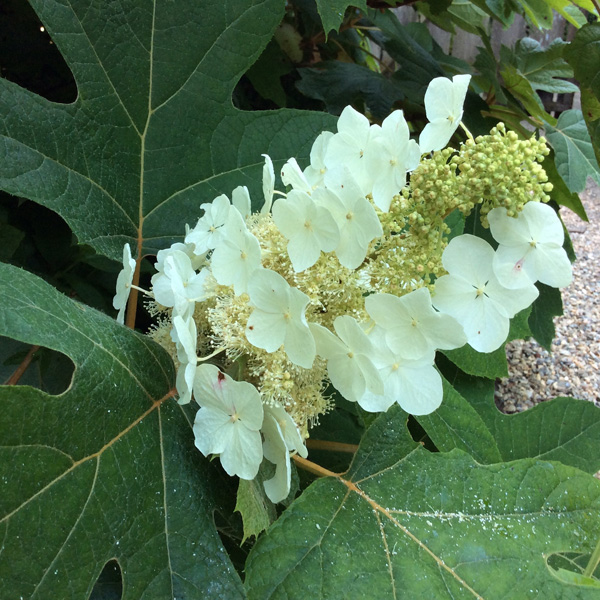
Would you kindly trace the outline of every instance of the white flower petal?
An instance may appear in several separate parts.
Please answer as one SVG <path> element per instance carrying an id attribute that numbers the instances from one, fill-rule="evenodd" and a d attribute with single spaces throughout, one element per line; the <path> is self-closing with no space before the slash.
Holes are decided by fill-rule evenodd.
<path id="1" fill-rule="evenodd" d="M 527 278 L 532 282 L 538 281 L 554 287 L 563 287 L 570 284 L 572 277 L 572 268 L 565 251 L 562 247 L 564 239 L 563 227 L 555 211 L 549 206 L 536 202 L 528 202 L 516 218 L 509 217 L 505 208 L 494 208 L 488 215 L 492 234 L 499 244 L 494 262 L 494 270 L 501 284 L 512 289 L 522 286 Z"/>
<path id="2" fill-rule="evenodd" d="M 292 186 L 293 189 L 309 193 L 312 191 L 312 187 L 304 175 L 295 158 L 291 157 L 282 168 L 281 175 L 282 182 L 287 186 Z"/>
<path id="3" fill-rule="evenodd" d="M 443 397 L 443 388 L 441 376 L 433 365 L 416 366 L 407 362 L 399 367 L 395 374 L 390 379 L 390 388 L 389 393 L 393 395 L 402 409 L 411 415 L 426 415 L 435 411 L 441 404 Z"/>
<path id="4" fill-rule="evenodd" d="M 246 337 L 251 344 L 270 353 L 274 352 L 279 349 L 284 342 L 286 334 L 286 323 L 283 314 L 271 313 L 264 312 L 256 308 L 251 314 L 248 320 L 245 332 Z"/>
<path id="5" fill-rule="evenodd" d="M 201 407 L 197 412 L 193 429 L 195 437 L 195 444 L 202 453 L 206 456 L 213 454 L 218 454 L 222 452 L 226 446 L 232 433 L 230 416 L 226 413 L 212 407 Z"/>
<path id="6" fill-rule="evenodd" d="M 283 407 L 278 404 L 265 406 L 265 421 L 267 415 L 271 415 L 277 422 L 286 445 L 288 451 L 296 451 L 301 456 L 306 458 L 307 454 L 307 450 L 298 428 L 289 413 L 287 413 Z"/>
<path id="7" fill-rule="evenodd" d="M 316 355 L 316 348 L 314 339 L 307 325 L 295 320 L 290 320 L 286 328 L 284 342 L 284 348 L 289 359 L 293 363 L 306 369 L 311 369 Z"/>
<path id="8" fill-rule="evenodd" d="M 230 476 L 237 476 L 243 479 L 250 480 L 255 478 L 258 472 L 263 456 L 261 436 L 259 432 L 247 429 L 240 421 L 231 424 L 231 435 L 226 446 L 220 454 L 220 460 L 223 467 Z"/>
<path id="9" fill-rule="evenodd" d="M 244 220 L 248 218 L 251 213 L 251 201 L 248 189 L 246 186 L 238 186 L 233 190 L 232 195 L 232 205 L 237 209 Z"/>
<path id="10" fill-rule="evenodd" d="M 264 204 L 261 210 L 262 214 L 270 212 L 274 192 L 275 180 L 274 167 L 271 158 L 266 154 L 261 154 L 265 159 L 265 163 L 263 167 L 263 188 Z"/>
<path id="11" fill-rule="evenodd" d="M 119 311 L 117 318 L 118 323 L 123 324 L 125 309 L 127 305 L 131 289 L 136 265 L 136 261 L 132 258 L 129 244 L 125 244 L 123 251 L 123 268 L 117 277 L 116 288 L 116 293 L 113 299 L 113 307 Z"/>
<path id="12" fill-rule="evenodd" d="M 263 452 L 266 459 L 276 465 L 275 475 L 270 479 L 265 481 L 263 485 L 268 498 L 274 503 L 280 502 L 288 496 L 291 484 L 291 468 L 288 450 L 285 443 L 283 434 L 276 419 L 271 415 L 267 415 L 263 428 L 263 432 L 265 439 L 263 446 Z"/>
<path id="13" fill-rule="evenodd" d="M 430 121 L 423 130 L 419 139 L 419 145 L 422 152 L 436 151 L 445 147 L 458 127 L 462 118 L 463 106 L 470 80 L 470 75 L 455 75 L 452 80 L 442 77 L 435 78 L 430 83 L 425 95 L 425 105 L 427 118 Z"/>

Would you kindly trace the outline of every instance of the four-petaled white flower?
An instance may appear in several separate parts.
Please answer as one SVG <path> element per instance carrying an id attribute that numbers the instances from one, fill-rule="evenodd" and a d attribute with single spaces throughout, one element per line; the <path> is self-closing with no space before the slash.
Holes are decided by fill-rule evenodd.
<path id="1" fill-rule="evenodd" d="M 296 452 L 306 459 L 307 451 L 297 427 L 289 414 L 279 405 L 272 406 L 265 406 L 265 416 L 262 431 L 264 437 L 263 448 L 264 457 L 271 462 L 276 465 L 275 475 L 270 479 L 264 482 L 265 491 L 270 500 L 274 503 L 280 502 L 288 496 L 290 489 L 291 477 L 290 452 Z"/>
<path id="2" fill-rule="evenodd" d="M 216 247 L 222 238 L 224 232 L 223 228 L 228 218 L 231 209 L 231 205 L 227 196 L 223 194 L 214 199 L 211 203 L 205 203 L 200 206 L 205 211 L 203 216 L 198 221 L 195 227 L 189 231 L 185 238 L 186 244 L 193 244 L 195 254 L 201 255 Z"/>
<path id="3" fill-rule="evenodd" d="M 338 246 L 340 237 L 338 227 L 330 212 L 322 206 L 317 205 L 308 194 L 293 189 L 285 198 L 278 199 L 274 204 L 272 211 L 273 219 L 279 230 L 288 240 L 287 251 L 295 271 L 300 272 L 314 265 L 319 258 L 321 251 L 328 252 L 333 250 Z"/>
<path id="4" fill-rule="evenodd" d="M 156 301 L 163 306 L 174 308 L 174 314 L 178 314 L 185 318 L 193 314 L 195 302 L 206 299 L 207 293 L 205 286 L 208 271 L 205 267 L 198 274 L 193 268 L 189 256 L 181 251 L 175 250 L 166 255 L 164 262 L 164 270 L 155 274 L 152 278 L 153 293 Z"/>
<path id="5" fill-rule="evenodd" d="M 406 173 L 413 170 L 419 165 L 421 154 L 418 144 L 414 140 L 410 140 L 409 129 L 402 111 L 396 110 L 383 121 L 379 134 L 375 136 L 369 147 L 369 151 L 366 156 L 369 174 L 373 181 L 372 194 L 375 205 L 385 213 L 389 210 L 393 196 L 399 193 L 406 183 Z"/>
<path id="6" fill-rule="evenodd" d="M 190 259 L 191 265 L 193 270 L 197 271 L 206 264 L 206 257 L 207 253 L 199 254 L 195 254 L 195 245 L 188 243 L 174 243 L 168 248 L 161 250 L 157 253 L 157 259 L 155 266 L 156 271 L 160 273 L 164 273 L 165 261 L 167 257 L 171 255 L 175 251 L 180 251 L 187 255 Z M 189 226 L 186 225 L 187 233 L 189 233 Z"/>
<path id="7" fill-rule="evenodd" d="M 463 346 L 467 340 L 462 327 L 455 319 L 447 314 L 436 312 L 433 308 L 430 294 L 428 288 L 420 288 L 401 297 L 385 293 L 372 294 L 365 299 L 365 308 L 373 320 L 385 330 L 385 339 L 391 350 L 405 359 L 416 360 L 429 357 L 432 362 L 435 349 L 453 349 Z"/>
<path id="8" fill-rule="evenodd" d="M 385 411 L 396 401 L 406 413 L 416 415 L 424 415 L 432 413 L 440 406 L 443 398 L 443 388 L 441 376 L 434 366 L 432 356 L 426 356 L 417 360 L 408 360 L 393 352 L 386 342 L 386 332 L 382 327 L 376 326 L 369 334 L 369 339 L 373 342 L 374 351 L 371 357 L 373 363 L 377 368 L 384 385 L 384 391 L 382 395 L 375 394 L 368 390 L 358 401 L 362 408 L 371 412 Z"/>
<path id="9" fill-rule="evenodd" d="M 310 329 L 316 341 L 318 354 L 327 360 L 327 370 L 330 381 L 343 397 L 352 402 L 359 402 L 367 390 L 380 395 L 384 392 L 382 380 L 370 357 L 374 351 L 370 340 L 355 319 L 347 315 L 336 317 L 334 326 L 337 336 L 326 328 L 318 324 L 310 323 Z"/>
<path id="10" fill-rule="evenodd" d="M 444 77 L 435 78 L 430 83 L 425 94 L 425 106 L 428 123 L 423 130 L 419 138 L 419 146 L 422 153 L 439 150 L 445 147 L 460 124 L 463 114 L 463 107 L 471 76 L 467 75 L 455 75 L 452 80 Z"/>
<path id="11" fill-rule="evenodd" d="M 327 189 L 319 188 L 312 194 L 315 202 L 327 208 L 332 215 L 339 229 L 340 239 L 335 252 L 341 264 L 347 268 L 352 269 L 359 267 L 366 257 L 369 244 L 372 240 L 383 235 L 382 227 L 373 206 L 365 197 L 350 173 L 346 170 L 334 169 L 327 172 L 325 179 Z"/>
<path id="12" fill-rule="evenodd" d="M 250 302 L 254 309 L 248 320 L 246 328 L 246 337 L 250 343 L 271 353 L 279 349 L 282 345 L 291 362 L 307 369 L 312 367 L 315 356 L 315 343 L 306 321 L 305 310 L 309 302 L 309 297 L 298 289 L 290 286 L 286 280 L 276 272 L 266 269 L 261 269 L 255 273 L 248 285 L 248 291 Z"/>
<path id="13" fill-rule="evenodd" d="M 258 240 L 248 230 L 238 211 L 232 211 L 224 228 L 224 238 L 215 249 L 211 258 L 211 270 L 218 283 L 222 285 L 232 285 L 237 296 L 248 291 L 248 284 L 252 276 L 261 266 L 261 250 Z"/>
<path id="14" fill-rule="evenodd" d="M 225 471 L 230 475 L 236 475 L 243 479 L 252 480 L 257 474 L 263 456 L 260 430 L 263 424 L 264 413 L 261 398 L 255 387 L 247 382 L 237 382 L 227 375 L 220 372 L 216 365 L 202 364 L 197 368 L 193 387 L 195 399 L 201 407 L 196 416 L 194 426 L 195 444 L 205 456 L 212 454 L 218 455 Z"/>
<path id="15" fill-rule="evenodd" d="M 528 202 L 516 218 L 509 217 L 505 208 L 494 208 L 488 215 L 492 235 L 499 243 L 493 263 L 495 273 L 502 285 L 509 288 L 518 288 L 530 282 L 534 283 L 538 280 L 547 285 L 559 288 L 568 286 L 572 279 L 572 267 L 565 250 L 562 246 L 564 241 L 564 233 L 562 225 L 556 213 L 550 206 L 533 201 Z"/>
<path id="16" fill-rule="evenodd" d="M 370 177 L 368 173 L 365 155 L 368 151 L 369 141 L 379 128 L 372 128 L 367 118 L 348 105 L 342 112 L 337 123 L 338 133 L 334 134 L 328 141 L 327 148 L 324 158 L 324 163 L 328 170 L 344 167 L 352 174 L 356 182 L 360 186 L 362 197 L 370 192 Z"/>
<path id="17" fill-rule="evenodd" d="M 473 235 L 465 234 L 452 239 L 445 250 L 442 257 L 443 266 L 450 273 L 437 279 L 435 283 L 435 293 L 432 300 L 437 309 L 454 317 L 464 328 L 468 342 L 475 350 L 484 353 L 490 352 L 500 347 L 507 337 L 509 330 L 509 320 L 518 312 L 529 306 L 538 296 L 538 289 L 531 283 L 517 289 L 507 289 L 499 283 L 493 271 L 494 250 L 486 241 Z"/>
<path id="18" fill-rule="evenodd" d="M 113 307 L 119 311 L 116 319 L 119 324 L 124 324 L 124 313 L 129 297 L 134 275 L 136 265 L 136 261 L 132 258 L 129 244 L 125 244 L 123 251 L 123 268 L 117 277 L 116 288 L 116 293 L 113 299 Z"/>

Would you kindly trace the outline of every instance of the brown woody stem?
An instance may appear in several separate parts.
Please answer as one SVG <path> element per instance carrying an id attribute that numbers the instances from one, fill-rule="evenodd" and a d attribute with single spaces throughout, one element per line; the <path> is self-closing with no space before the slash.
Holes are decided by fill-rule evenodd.
<path id="1" fill-rule="evenodd" d="M 293 459 L 299 467 L 318 476 L 325 477 L 333 477 L 338 478 L 340 475 L 329 470 L 319 465 L 301 457 L 298 455 L 293 455 Z"/>
<path id="2" fill-rule="evenodd" d="M 321 450 L 341 452 L 350 453 L 354 453 L 358 450 L 358 445 L 320 440 L 308 439 L 306 442 L 307 447 L 314 450 Z"/>
<path id="3" fill-rule="evenodd" d="M 29 366 L 32 361 L 35 354 L 41 347 L 37 345 L 33 345 L 30 349 L 25 357 L 21 363 L 13 373 L 6 381 L 5 385 L 16 385 Z"/>

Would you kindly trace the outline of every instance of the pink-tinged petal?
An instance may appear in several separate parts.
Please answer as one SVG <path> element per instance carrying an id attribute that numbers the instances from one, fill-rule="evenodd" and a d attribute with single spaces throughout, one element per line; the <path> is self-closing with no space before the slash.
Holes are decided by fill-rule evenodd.
<path id="1" fill-rule="evenodd" d="M 193 387 L 195 401 L 202 407 L 209 407 L 222 411 L 227 405 L 225 398 L 225 376 L 216 366 L 205 363 L 199 365 L 196 369 Z"/>
<path id="2" fill-rule="evenodd" d="M 532 254 L 533 248 L 528 245 L 524 248 L 523 246 L 510 246 L 500 245 L 496 251 L 493 262 L 493 267 L 494 273 L 500 284 L 509 289 L 517 289 L 533 283 L 537 280 Z"/>

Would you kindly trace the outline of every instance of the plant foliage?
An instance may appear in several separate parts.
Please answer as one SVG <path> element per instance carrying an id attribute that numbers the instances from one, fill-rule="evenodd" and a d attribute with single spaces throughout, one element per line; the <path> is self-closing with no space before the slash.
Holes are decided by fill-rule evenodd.
<path id="1" fill-rule="evenodd" d="M 335 117 L 350 102 L 377 123 L 398 107 L 419 131 L 425 122 L 424 93 L 433 77 L 473 74 L 463 120 L 476 137 L 502 121 L 524 138 L 534 129 L 546 135 L 553 151 L 543 164 L 553 186 L 552 201 L 587 218 L 578 196 L 590 177 L 600 182 L 600 81 L 597 73 L 600 33 L 591 1 L 475 2 L 420 1 L 413 6 L 423 17 L 452 33 L 461 29 L 480 36 L 479 52 L 472 65 L 446 54 L 423 23 L 401 24 L 388 2 L 284 0 L 124 0 L 117 2 L 29 0 L 37 16 L 9 1 L 6 10 L 38 45 L 58 50 L 50 67 L 35 67 L 6 52 L 0 82 L 0 209 L 0 340 L 4 385 L 0 387 L 0 597 L 5 598 L 337 598 L 506 598 L 600 598 L 598 573 L 587 565 L 600 537 L 600 485 L 593 475 L 600 467 L 600 413 L 593 404 L 560 397 L 519 415 L 503 415 L 494 406 L 494 380 L 507 374 L 505 349 L 484 355 L 469 349 L 440 352 L 435 363 L 444 377 L 444 401 L 435 413 L 413 419 L 396 406 L 376 418 L 342 401 L 320 423 L 308 461 L 300 459 L 289 499 L 275 507 L 262 492 L 261 480 L 238 484 L 194 448 L 192 409 L 176 403 L 174 364 L 168 354 L 144 335 L 114 322 L 111 300 L 124 243 L 135 249 L 136 282 L 148 280 L 149 258 L 182 238 L 185 227 L 201 216 L 200 204 L 247 184 L 254 202 L 261 197 L 263 153 L 280 165 L 292 155 L 304 166 L 317 133 L 335 128 Z M 487 19 L 508 26 L 519 13 L 535 28 L 550 28 L 558 10 L 577 30 L 574 39 L 543 46 L 529 37 L 494 54 Z M 533 336 L 547 348 L 554 337 L 553 317 L 563 311 L 559 292 L 540 284 L 540 299 L 513 319 L 509 339 Z M 552 115 L 539 92 L 568 93 L 580 88 L 583 108 Z M 465 231 L 485 237 L 477 216 L 466 220 Z M 136 325 L 147 331 L 147 315 L 140 304 Z M 459 234 L 463 224 L 449 221 Z"/>

